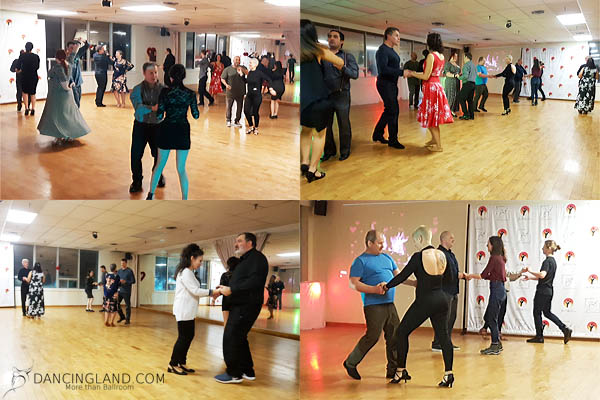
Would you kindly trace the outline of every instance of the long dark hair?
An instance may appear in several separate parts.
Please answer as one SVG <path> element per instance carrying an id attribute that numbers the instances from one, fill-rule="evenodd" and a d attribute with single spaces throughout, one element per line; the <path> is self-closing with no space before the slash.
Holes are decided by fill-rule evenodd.
<path id="1" fill-rule="evenodd" d="M 241 260 L 239 258 L 235 257 L 231 257 L 227 259 L 226 263 L 228 268 L 228 272 L 233 272 Z"/>
<path id="2" fill-rule="evenodd" d="M 193 243 L 186 246 L 182 251 L 180 257 L 180 261 L 175 271 L 174 278 L 175 280 L 179 274 L 186 268 L 190 267 L 191 263 L 191 258 L 193 257 L 195 258 L 204 255 L 203 251 L 197 244 Z"/>
<path id="3" fill-rule="evenodd" d="M 270 286 L 275 283 L 276 276 L 275 275 L 271 275 L 270 280 L 269 278 L 268 286 Z"/>
<path id="4" fill-rule="evenodd" d="M 63 67 L 66 75 L 67 74 L 68 76 L 68 67 L 65 60 L 66 60 L 66 53 L 64 50 L 60 49 L 58 50 L 57 50 L 55 54 L 55 58 L 59 64 L 61 64 Z"/>
<path id="5" fill-rule="evenodd" d="M 430 50 L 435 51 L 441 54 L 443 53 L 443 49 L 444 49 L 441 37 L 439 33 L 433 32 L 435 33 L 429 33 L 427 37 L 427 45 Z"/>
<path id="6" fill-rule="evenodd" d="M 490 253 L 492 255 L 498 255 L 502 256 L 503 260 L 506 262 L 507 258 L 506 260 L 504 245 L 501 237 L 499 236 L 489 236 L 489 241 L 492 247 L 492 249 Z"/>
<path id="7" fill-rule="evenodd" d="M 534 64 L 532 68 L 532 73 L 534 70 L 538 71 L 540 70 L 540 66 L 539 59 L 535 58 L 537 59 L 534 59 L 534 63 L 532 64 Z"/>
<path id="8" fill-rule="evenodd" d="M 591 56 L 587 59 L 586 65 L 588 68 L 589 69 L 595 69 L 596 67 L 594 60 Z"/>
<path id="9" fill-rule="evenodd" d="M 301 19 L 300 24 L 300 30 L 301 62 L 309 62 L 319 56 L 324 52 L 318 43 L 318 37 L 316 29 L 314 25 L 310 20 L 306 19 Z"/>
<path id="10" fill-rule="evenodd" d="M 172 86 L 174 87 L 178 87 L 182 88 L 184 87 L 183 82 L 186 76 L 186 72 L 185 67 L 181 64 L 174 64 L 169 70 L 169 75 L 172 81 Z"/>
<path id="11" fill-rule="evenodd" d="M 34 265 L 34 266 L 33 270 L 38 273 L 42 273 L 42 268 L 40 263 L 38 262 L 37 261 Z"/>

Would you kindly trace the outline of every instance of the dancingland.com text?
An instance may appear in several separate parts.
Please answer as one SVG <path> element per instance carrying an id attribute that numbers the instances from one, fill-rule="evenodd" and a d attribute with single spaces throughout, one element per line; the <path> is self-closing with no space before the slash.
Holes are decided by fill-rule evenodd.
<path id="1" fill-rule="evenodd" d="M 77 391 L 107 391 L 111 390 L 118 391 L 127 391 L 135 389 L 135 384 L 143 385 L 164 384 L 165 380 L 164 373 L 138 373 L 134 375 L 127 373 L 108 373 L 104 374 L 92 373 L 33 373 L 33 380 L 34 384 L 58 384 L 65 385 L 65 389 Z"/>

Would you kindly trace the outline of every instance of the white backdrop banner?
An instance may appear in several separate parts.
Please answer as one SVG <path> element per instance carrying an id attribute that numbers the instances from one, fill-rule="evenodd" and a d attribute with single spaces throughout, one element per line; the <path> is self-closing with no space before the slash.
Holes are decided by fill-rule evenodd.
<path id="1" fill-rule="evenodd" d="M 10 243 L 0 242 L 0 307 L 12 307 L 15 305 L 14 298 L 14 265 L 13 248 Z"/>
<path id="2" fill-rule="evenodd" d="M 557 270 L 554 282 L 554 294 L 551 311 L 573 330 L 573 337 L 600 338 L 600 280 L 600 263 L 597 253 L 600 248 L 600 207 L 598 203 L 581 201 L 581 202 L 524 203 L 519 205 L 515 203 L 471 203 L 469 221 L 468 247 L 469 257 L 468 265 L 470 273 L 479 273 L 486 267 L 489 256 L 486 245 L 489 236 L 502 235 L 507 257 L 507 271 L 515 272 L 526 266 L 538 272 L 545 257 L 542 252 L 544 240 L 553 238 L 562 249 L 555 254 Z M 506 313 L 502 332 L 534 336 L 533 303 L 537 281 L 526 281 L 521 279 L 510 283 Z M 489 299 L 489 281 L 473 280 L 469 282 L 467 299 L 468 315 L 467 330 L 475 333 L 484 325 L 483 316 Z M 544 336 L 562 336 L 561 331 L 543 316 Z"/>
<path id="3" fill-rule="evenodd" d="M 21 49 L 24 50 L 26 42 L 32 42 L 34 46 L 32 52 L 36 53 L 40 59 L 40 67 L 38 71 L 39 80 L 36 90 L 36 99 L 45 99 L 47 95 L 46 47 L 45 28 L 45 20 L 38 20 L 36 14 L 31 14 L 0 10 L 0 104 L 16 102 L 16 78 L 15 73 L 9 71 L 13 60 L 18 58 Z"/>
<path id="4" fill-rule="evenodd" d="M 583 44 L 563 45 L 555 47 L 522 48 L 522 55 L 523 65 L 529 75 L 530 74 L 534 58 L 537 58 L 545 64 L 542 80 L 542 88 L 548 98 L 576 100 L 578 89 L 578 85 L 579 79 L 577 75 L 577 70 L 580 65 L 585 63 L 585 58 L 589 53 L 589 48 L 587 43 Z M 524 79 L 521 94 L 529 96 L 531 93 L 531 88 L 530 79 Z"/>

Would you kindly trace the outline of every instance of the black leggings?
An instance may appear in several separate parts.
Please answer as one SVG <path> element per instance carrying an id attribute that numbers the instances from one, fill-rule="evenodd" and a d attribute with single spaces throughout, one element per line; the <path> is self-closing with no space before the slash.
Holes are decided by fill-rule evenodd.
<path id="1" fill-rule="evenodd" d="M 505 80 L 504 86 L 503 88 L 502 95 L 504 110 L 510 109 L 509 94 L 514 88 L 514 81 L 512 80 Z"/>
<path id="2" fill-rule="evenodd" d="M 192 341 L 195 334 L 195 320 L 188 320 L 184 321 L 177 321 L 178 333 L 178 337 L 173 348 L 170 364 L 176 366 L 180 364 L 186 365 L 187 353 Z"/>
<path id="3" fill-rule="evenodd" d="M 408 336 L 417 328 L 423 324 L 427 318 L 430 318 L 435 334 L 439 340 L 442 350 L 445 367 L 445 371 L 452 371 L 453 359 L 453 349 L 448 332 L 447 323 L 449 307 L 449 298 L 440 288 L 416 299 L 406 312 L 396 332 L 398 363 L 399 368 L 405 368 L 409 345 Z"/>
<path id="4" fill-rule="evenodd" d="M 555 315 L 551 311 L 551 304 L 553 295 L 546 295 L 536 292 L 534 300 L 533 314 L 537 337 L 543 337 L 543 329 L 542 312 L 546 318 L 547 318 L 558 326 L 560 330 L 564 332 L 567 326 Z"/>
<path id="5" fill-rule="evenodd" d="M 259 112 L 262 101 L 262 95 L 259 90 L 255 92 L 249 92 L 246 96 L 244 107 L 244 113 L 250 127 L 254 126 L 254 127 L 258 128 L 259 124 Z"/>

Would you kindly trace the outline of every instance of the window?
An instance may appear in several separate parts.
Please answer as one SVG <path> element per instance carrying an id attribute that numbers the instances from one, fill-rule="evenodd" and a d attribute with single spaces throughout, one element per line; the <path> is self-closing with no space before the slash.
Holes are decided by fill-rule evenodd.
<path id="1" fill-rule="evenodd" d="M 155 281 L 154 290 L 157 291 L 166 291 L 167 271 L 167 257 L 156 257 L 155 266 L 155 273 L 154 277 Z"/>
<path id="2" fill-rule="evenodd" d="M 98 251 L 84 250 L 80 250 L 79 255 L 79 288 L 85 288 L 88 274 L 89 270 L 93 270 L 95 275 L 94 276 L 96 282 L 101 278 L 98 274 Z M 62 265 L 62 256 L 60 259 Z"/>
<path id="3" fill-rule="evenodd" d="M 167 290 L 172 291 L 170 290 L 175 290 L 176 286 L 175 282 L 175 271 L 179 262 L 179 257 L 168 257 L 167 262 Z"/>
<path id="4" fill-rule="evenodd" d="M 32 269 L 34 257 L 33 256 L 33 246 L 28 245 L 15 244 L 13 247 L 14 261 L 14 265 L 15 287 L 21 287 L 21 282 L 18 278 L 18 274 L 22 268 L 22 260 L 26 258 L 29 260 L 29 269 Z"/>
<path id="5" fill-rule="evenodd" d="M 78 20 L 74 19 L 68 19 L 64 18 L 64 45 L 63 49 L 67 47 L 67 43 L 74 40 L 78 41 L 82 43 L 82 46 L 85 39 L 89 41 L 87 27 L 87 21 Z M 87 51 L 80 60 L 81 70 L 86 71 L 88 70 L 87 59 Z"/>
<path id="6" fill-rule="evenodd" d="M 185 67 L 188 68 L 194 68 L 194 39 L 195 33 L 193 32 L 187 32 L 186 35 Z"/>
<path id="7" fill-rule="evenodd" d="M 404 64 L 411 59 L 411 45 L 412 45 L 411 41 L 403 40 L 401 39 L 398 49 L 397 47 L 396 49 L 400 58 L 400 64 L 402 68 Z M 419 59 L 418 56 L 417 59 Z"/>
<path id="8" fill-rule="evenodd" d="M 206 48 L 212 52 L 210 53 L 214 53 L 215 52 L 217 48 L 216 37 L 218 35 L 214 34 L 206 34 Z"/>
<path id="9" fill-rule="evenodd" d="M 63 48 L 61 36 L 62 36 L 62 22 L 61 18 L 44 15 L 38 15 L 38 19 L 41 19 L 45 21 L 46 45 L 46 55 L 47 59 L 52 59 L 55 57 L 56 51 Z"/>
<path id="10" fill-rule="evenodd" d="M 203 289 L 209 289 L 209 279 L 210 261 L 208 260 L 204 260 L 201 265 L 195 272 L 196 277 L 200 283 L 200 287 Z"/>
<path id="11" fill-rule="evenodd" d="M 376 61 L 375 56 L 376 56 L 376 52 L 383 42 L 383 36 L 376 35 L 370 34 L 366 34 L 366 49 L 367 59 L 366 76 L 378 76 Z"/>
<path id="12" fill-rule="evenodd" d="M 56 283 L 57 273 L 56 269 L 57 253 L 57 248 L 53 247 L 40 246 L 36 246 L 35 251 L 35 262 L 39 262 L 46 280 L 43 287 L 57 287 Z"/>
<path id="13" fill-rule="evenodd" d="M 278 274 L 283 283 L 285 287 L 284 291 L 288 293 L 300 293 L 300 268 L 291 268 L 289 269 L 279 269 Z"/>
<path id="14" fill-rule="evenodd" d="M 361 71 L 364 71 L 365 61 L 365 34 L 352 31 L 342 30 L 344 34 L 345 38 L 343 48 L 346 52 L 352 54 L 355 58 Z"/>
<path id="15" fill-rule="evenodd" d="M 118 24 L 114 23 L 113 26 L 113 38 L 112 36 L 113 44 L 112 52 L 113 56 L 117 50 L 121 50 L 124 58 L 129 61 L 131 60 L 131 26 L 124 24 Z"/>
<path id="16" fill-rule="evenodd" d="M 110 23 L 102 22 L 90 21 L 89 42 L 99 47 L 104 46 L 107 54 L 110 54 Z M 90 59 L 91 61 L 90 70 L 95 70 L 93 61 L 93 57 L 96 49 L 90 49 Z"/>
<path id="17" fill-rule="evenodd" d="M 219 35 L 217 41 L 217 50 L 220 54 L 221 53 L 225 50 L 227 54 L 228 53 L 227 43 L 228 41 L 228 37 Z M 227 55 L 231 57 L 232 56 L 228 54 Z"/>
<path id="18" fill-rule="evenodd" d="M 59 248 L 59 266 L 58 275 L 59 279 L 58 284 L 58 288 L 77 288 L 78 263 L 79 261 L 79 251 L 76 249 L 71 249 Z"/>

